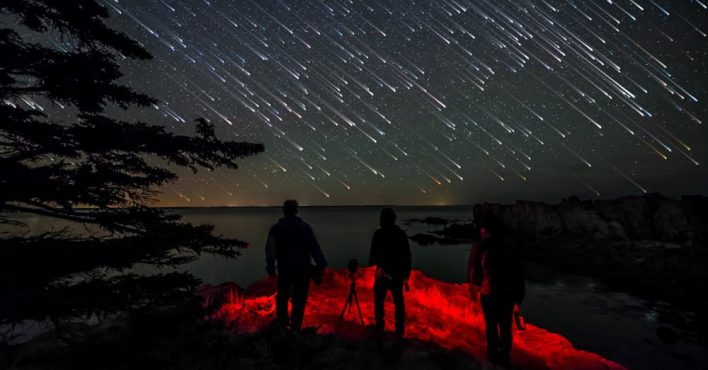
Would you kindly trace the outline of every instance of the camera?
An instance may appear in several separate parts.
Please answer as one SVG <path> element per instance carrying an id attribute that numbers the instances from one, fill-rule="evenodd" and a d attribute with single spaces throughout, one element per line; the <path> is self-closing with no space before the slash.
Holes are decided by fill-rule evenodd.
<path id="1" fill-rule="evenodd" d="M 353 258 L 351 259 L 350 259 L 347 266 L 348 270 L 352 275 L 356 273 L 359 267 L 359 264 L 357 259 Z"/>

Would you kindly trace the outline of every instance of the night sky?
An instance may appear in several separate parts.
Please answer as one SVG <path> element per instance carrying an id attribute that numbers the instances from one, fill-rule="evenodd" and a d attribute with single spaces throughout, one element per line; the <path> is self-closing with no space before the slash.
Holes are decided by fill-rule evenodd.
<path id="1" fill-rule="evenodd" d="M 471 0 L 426 1 L 116 0 L 98 0 L 111 10 L 110 24 L 141 42 L 155 57 L 151 62 L 123 60 L 126 83 L 163 101 L 152 109 L 111 112 L 118 116 L 164 124 L 180 133 L 193 132 L 193 119 L 202 116 L 215 123 L 222 138 L 265 143 L 267 153 L 242 160 L 238 171 L 179 171 L 185 178 L 163 190 L 161 206 L 274 205 L 292 197 L 307 205 L 380 204 L 467 204 L 480 201 L 512 201 L 519 198 L 554 201 L 569 195 L 603 198 L 657 191 L 671 195 L 705 193 L 708 188 L 707 108 L 708 11 L 704 0 L 485 1 Z"/>

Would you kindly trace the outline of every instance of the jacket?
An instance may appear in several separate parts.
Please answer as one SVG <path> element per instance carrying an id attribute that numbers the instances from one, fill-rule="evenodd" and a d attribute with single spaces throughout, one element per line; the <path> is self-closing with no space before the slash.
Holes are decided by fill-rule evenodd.
<path id="1" fill-rule="evenodd" d="M 381 268 L 391 277 L 398 280 L 405 280 L 409 278 L 411 271 L 411 254 L 408 239 L 404 231 L 400 229 L 396 224 L 391 226 L 383 227 L 375 231 L 372 241 L 369 258 L 369 266 L 375 265 Z"/>
<path id="2" fill-rule="evenodd" d="M 276 266 L 278 273 L 295 274 L 308 274 L 312 266 L 310 262 L 314 259 L 315 263 L 319 269 L 323 269 L 327 266 L 327 262 L 315 237 L 312 228 L 300 218 L 296 216 L 287 216 L 282 218 L 274 225 L 270 229 L 266 245 L 266 269 L 268 273 L 272 275 L 276 272 Z"/>
<path id="3" fill-rule="evenodd" d="M 481 286 L 485 278 L 489 279 L 490 295 L 504 296 L 509 298 L 519 305 L 522 302 L 525 294 L 525 282 L 524 271 L 522 262 L 514 248 L 513 242 L 508 239 L 500 238 L 496 238 L 492 236 L 475 244 L 471 249 L 468 262 L 468 282 L 473 285 L 477 286 Z M 487 267 L 488 274 L 486 278 L 482 267 Z M 482 266 L 483 260 L 486 266 Z"/>

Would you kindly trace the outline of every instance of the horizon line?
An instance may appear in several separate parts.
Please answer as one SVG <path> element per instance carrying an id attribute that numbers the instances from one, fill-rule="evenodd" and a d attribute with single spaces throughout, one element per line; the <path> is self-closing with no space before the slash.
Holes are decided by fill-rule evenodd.
<path id="1" fill-rule="evenodd" d="M 389 203 L 375 204 L 349 204 L 331 205 L 319 204 L 299 205 L 300 208 L 317 207 L 337 207 L 341 208 L 348 207 L 359 207 L 363 208 L 372 207 L 472 207 L 478 204 L 490 203 L 495 204 L 511 204 L 521 202 L 537 202 L 549 204 L 556 204 L 553 202 L 518 198 L 513 201 L 503 202 L 493 202 L 485 201 L 470 203 L 448 204 L 393 204 Z M 708 197 L 708 194 L 692 194 L 668 195 L 658 192 L 649 192 L 642 194 L 628 194 L 620 196 L 606 198 L 600 197 L 593 197 L 587 198 L 579 196 L 575 194 L 568 195 L 562 198 L 559 203 L 569 198 L 576 197 L 582 201 L 618 200 L 624 198 L 653 196 L 658 195 L 667 198 L 680 201 L 683 198 L 697 196 L 704 197 Z M 164 206 L 160 205 L 152 206 L 148 206 L 149 208 L 168 209 L 188 209 L 211 208 L 215 209 L 226 208 L 280 208 L 283 204 L 275 205 L 228 205 L 172 206 Z"/>
<path id="2" fill-rule="evenodd" d="M 371 208 L 372 207 L 471 207 L 478 203 L 473 204 L 443 204 L 439 205 L 423 204 L 376 204 L 354 205 L 325 205 L 321 204 L 305 205 L 299 205 L 298 208 L 328 207 L 336 207 L 340 208 L 349 207 Z M 149 208 L 177 209 L 220 208 L 282 208 L 282 204 L 277 205 L 243 205 L 229 206 L 231 205 L 213 206 L 206 205 L 200 206 L 150 206 Z"/>

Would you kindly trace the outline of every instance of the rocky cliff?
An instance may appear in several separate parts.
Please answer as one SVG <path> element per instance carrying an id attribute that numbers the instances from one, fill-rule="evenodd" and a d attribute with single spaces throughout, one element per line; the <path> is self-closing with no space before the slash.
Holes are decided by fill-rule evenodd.
<path id="1" fill-rule="evenodd" d="M 685 244 L 708 244 L 708 197 L 696 195 L 683 197 L 679 200 L 653 193 L 642 196 L 628 196 L 610 200 L 581 200 L 575 196 L 564 199 L 558 204 L 552 205 L 541 202 L 527 201 L 518 201 L 513 204 L 497 204 L 485 203 L 475 205 L 473 210 L 474 218 L 478 219 L 485 213 L 499 215 L 507 227 L 514 231 L 520 240 L 530 242 L 563 236 L 588 237 L 599 240 L 653 240 Z"/>

